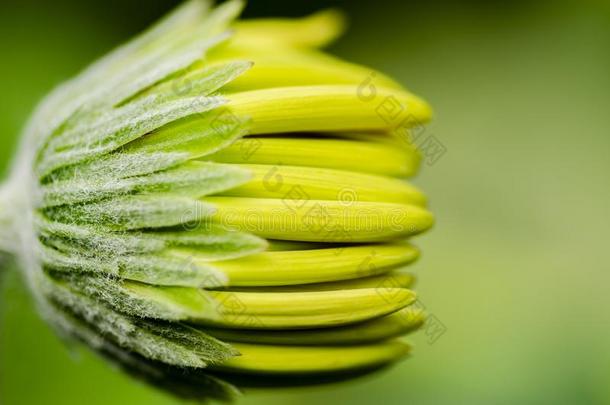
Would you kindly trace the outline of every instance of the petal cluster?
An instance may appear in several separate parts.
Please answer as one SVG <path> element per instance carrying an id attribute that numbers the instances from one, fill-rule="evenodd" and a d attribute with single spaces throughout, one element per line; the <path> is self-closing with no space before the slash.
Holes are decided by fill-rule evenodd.
<path id="1" fill-rule="evenodd" d="M 425 195 L 406 180 L 417 172 L 420 156 L 409 140 L 409 129 L 430 119 L 429 105 L 380 72 L 332 57 L 320 50 L 341 32 L 342 16 L 329 11 L 298 20 L 234 21 L 242 5 L 231 1 L 213 9 L 204 1 L 190 1 L 136 39 L 118 49 L 51 94 L 36 113 L 27 132 L 23 155 L 32 196 L 26 206 L 31 229 L 23 232 L 24 256 L 35 254 L 27 269 L 28 279 L 46 317 L 63 334 L 80 339 L 134 373 L 186 395 L 195 387 L 222 398 L 235 390 L 226 382 L 236 375 L 327 375 L 374 369 L 406 355 L 411 347 L 397 338 L 420 327 L 424 320 L 412 289 L 414 278 L 408 268 L 420 255 L 410 238 L 433 226 Z"/>

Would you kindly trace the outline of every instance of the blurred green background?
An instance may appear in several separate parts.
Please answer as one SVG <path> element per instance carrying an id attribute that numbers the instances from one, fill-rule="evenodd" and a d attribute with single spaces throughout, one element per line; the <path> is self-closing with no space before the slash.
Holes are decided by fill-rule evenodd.
<path id="1" fill-rule="evenodd" d="M 247 7 L 247 15 L 301 15 L 335 4 L 345 9 L 351 19 L 351 30 L 332 48 L 337 55 L 387 71 L 434 105 L 437 118 L 428 130 L 448 149 L 441 159 L 424 169 L 417 181 L 428 193 L 439 222 L 434 231 L 417 241 L 426 253 L 418 265 L 420 299 L 443 327 L 443 335 L 420 333 L 412 338 L 417 346 L 413 358 L 379 374 L 339 385 L 299 389 L 249 392 L 239 404 L 333 404 L 542 403 L 610 403 L 610 262 L 608 258 L 610 188 L 610 8 L 603 1 L 480 2 L 476 1 L 396 2 L 379 0 L 374 2 L 255 1 Z M 0 162 L 7 167 L 20 130 L 37 100 L 52 88 L 171 8 L 172 1 L 3 1 L 0 7 Z M 17 271 L 11 269 L 0 280 L 0 404 L 173 404 L 173 397 L 127 378 L 81 347 L 66 348 L 37 317 Z"/>

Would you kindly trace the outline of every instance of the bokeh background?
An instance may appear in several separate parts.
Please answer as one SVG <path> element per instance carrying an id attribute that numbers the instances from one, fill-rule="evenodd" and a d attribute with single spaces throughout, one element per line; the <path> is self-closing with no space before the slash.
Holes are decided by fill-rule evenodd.
<path id="1" fill-rule="evenodd" d="M 377 375 L 338 385 L 284 390 L 249 391 L 240 404 L 415 404 L 610 403 L 610 261 L 608 257 L 610 237 L 610 8 L 605 1 L 448 1 L 290 2 L 252 0 L 246 15 L 302 15 L 331 5 L 343 8 L 350 17 L 351 29 L 331 50 L 340 56 L 387 71 L 433 104 L 437 117 L 428 130 L 447 150 L 433 165 L 426 166 L 417 181 L 428 193 L 439 222 L 434 231 L 419 240 L 425 256 L 416 266 L 421 299 L 445 332 L 419 333 L 411 339 L 417 344 L 413 358 Z M 169 10 L 176 2 L 156 0 L 57 1 L 3 0 L 0 6 L 0 164 L 6 171 L 19 132 L 38 99 L 56 85 Z M 174 398 L 126 377 L 84 349 L 64 346 L 38 318 L 16 269 L 10 269 L 0 280 L 0 404 L 175 404 Z"/>

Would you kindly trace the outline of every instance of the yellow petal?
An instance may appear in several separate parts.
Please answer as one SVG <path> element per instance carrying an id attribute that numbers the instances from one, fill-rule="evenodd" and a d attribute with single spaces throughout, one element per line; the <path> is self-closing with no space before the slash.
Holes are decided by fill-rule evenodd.
<path id="1" fill-rule="evenodd" d="M 425 315 L 421 309 L 408 307 L 389 315 L 357 324 L 334 328 L 306 330 L 250 330 L 242 331 L 234 329 L 206 328 L 205 332 L 224 341 L 233 342 L 281 345 L 339 345 L 343 346 L 376 342 L 404 335 L 421 327 L 425 320 Z"/>
<path id="2" fill-rule="evenodd" d="M 266 48 L 280 45 L 292 47 L 322 47 L 335 40 L 344 30 L 345 23 L 343 14 L 336 10 L 323 10 L 304 18 L 293 19 L 283 18 L 269 18 L 237 21 L 233 26 L 236 34 L 231 38 L 231 43 L 239 46 L 250 47 L 261 47 Z"/>
<path id="3" fill-rule="evenodd" d="M 242 355 L 233 358 L 219 366 L 214 366 L 216 369 L 256 374 L 291 374 L 324 373 L 363 369 L 369 368 L 396 361 L 407 355 L 411 349 L 408 344 L 398 341 L 390 341 L 375 344 L 354 346 L 338 347 L 333 346 L 325 347 L 257 345 L 239 343 L 233 345 Z"/>
<path id="4" fill-rule="evenodd" d="M 239 117 L 249 117 L 252 121 L 248 134 L 265 134 L 310 131 L 314 132 L 337 131 L 390 131 L 402 126 L 407 127 L 428 121 L 431 116 L 431 109 L 425 101 L 408 92 L 377 87 L 373 98 L 361 95 L 359 86 L 349 85 L 320 85 L 318 86 L 306 86 L 284 87 L 227 94 L 229 111 Z"/>
<path id="5" fill-rule="evenodd" d="M 295 293 L 241 292 L 210 291 L 209 295 L 220 303 L 217 309 L 221 316 L 214 319 L 204 318 L 199 321 L 209 325 L 227 328 L 248 329 L 300 329 L 319 328 L 352 324 L 392 313 L 409 305 L 415 301 L 415 292 L 402 288 L 394 288 L 381 291 L 377 289 L 361 289 Z"/>
<path id="6" fill-rule="evenodd" d="M 199 258 L 196 250 L 183 250 L 174 249 L 172 254 L 181 257 L 189 257 L 196 265 L 209 266 L 225 275 L 229 279 L 227 286 L 273 286 L 318 283 L 364 277 L 384 273 L 398 266 L 402 266 L 417 259 L 419 255 L 419 251 L 411 245 L 404 243 L 390 243 L 377 245 L 345 247 L 338 249 L 327 248 L 306 250 L 266 252 L 255 254 L 232 260 L 209 262 L 205 257 Z"/>
<path id="7" fill-rule="evenodd" d="M 239 287 L 232 286 L 228 287 L 224 286 L 211 288 L 213 289 L 248 292 L 302 292 L 325 291 L 343 290 L 369 288 L 377 288 L 381 293 L 383 289 L 392 288 L 409 288 L 413 286 L 416 280 L 414 275 L 393 270 L 390 273 L 353 279 L 343 280 L 331 282 L 325 282 L 309 284 L 304 284 L 280 286 Z"/>
<path id="8" fill-rule="evenodd" d="M 401 85 L 387 76 L 371 68 L 348 62 L 316 50 L 308 49 L 283 49 L 279 52 L 270 53 L 267 49 L 240 48 L 229 45 L 220 49 L 201 62 L 201 66 L 213 65 L 231 62 L 237 60 L 250 60 L 255 62 L 254 66 L 247 73 L 240 76 L 222 88 L 222 92 L 232 92 L 277 87 L 299 86 L 329 84 L 346 84 L 359 85 L 370 80 L 373 85 L 380 87 L 403 89 Z"/>
<path id="9" fill-rule="evenodd" d="M 203 200 L 214 205 L 217 211 L 212 217 L 212 220 L 229 228 L 249 232 L 270 239 L 321 242 L 371 242 L 384 241 L 416 234 L 425 231 L 433 225 L 433 217 L 429 211 L 414 205 L 357 201 L 349 204 L 338 201 L 310 200 L 297 189 L 288 193 L 285 199 L 270 199 L 227 197 L 207 197 Z"/>
<path id="10" fill-rule="evenodd" d="M 394 144 L 377 142 L 365 142 L 337 139 L 317 139 L 299 138 L 297 134 L 295 138 L 277 137 L 247 137 L 236 142 L 215 154 L 206 157 L 206 160 L 229 163 L 248 163 L 255 164 L 304 166 L 337 169 L 398 177 L 405 177 L 414 175 L 419 167 L 420 157 L 416 150 L 409 148 L 401 148 Z M 381 140 L 386 138 L 376 134 L 369 135 L 369 139 L 374 137 Z"/>
<path id="11" fill-rule="evenodd" d="M 319 168 L 279 165 L 278 166 L 264 165 L 241 164 L 236 166 L 252 173 L 252 180 L 240 186 L 223 192 L 218 195 L 241 197 L 272 198 L 283 199 L 293 188 L 299 188 L 309 199 L 318 200 L 332 200 L 341 201 L 348 204 L 359 201 L 400 203 L 426 206 L 426 196 L 415 187 L 404 181 L 382 176 L 377 176 L 339 170 Z"/>

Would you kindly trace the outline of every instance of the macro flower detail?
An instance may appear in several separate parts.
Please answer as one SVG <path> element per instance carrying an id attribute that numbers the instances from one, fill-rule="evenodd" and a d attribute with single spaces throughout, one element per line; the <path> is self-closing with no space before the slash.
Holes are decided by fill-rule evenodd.
<path id="1" fill-rule="evenodd" d="M 184 396 L 198 393 L 226 399 L 257 376 L 341 376 L 376 369 L 409 354 L 410 346 L 398 338 L 420 327 L 426 319 L 411 288 L 415 277 L 406 269 L 420 254 L 409 238 L 431 228 L 433 220 L 424 194 L 404 179 L 416 174 L 421 156 L 408 139 L 409 128 L 427 122 L 432 114 L 428 104 L 382 73 L 335 58 L 319 50 L 342 33 L 342 16 L 330 10 L 297 20 L 280 19 L 236 20 L 243 4 L 232 0 L 212 9 L 207 2 L 194 0 L 183 5 L 146 32 L 106 56 L 49 95 L 38 108 L 28 126 L 11 175 L 0 192 L 0 247 L 18 257 L 42 315 L 63 337 L 80 340 L 129 371 Z"/>

